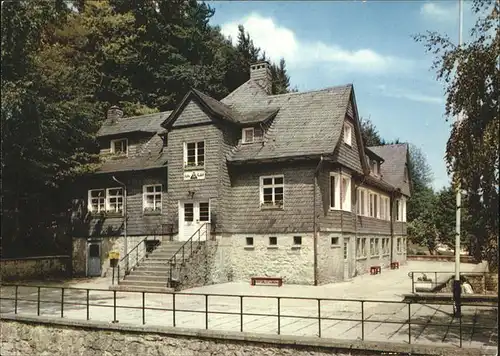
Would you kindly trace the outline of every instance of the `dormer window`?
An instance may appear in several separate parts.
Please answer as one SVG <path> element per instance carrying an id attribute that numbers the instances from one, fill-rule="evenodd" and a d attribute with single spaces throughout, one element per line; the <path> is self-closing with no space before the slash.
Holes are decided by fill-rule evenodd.
<path id="1" fill-rule="evenodd" d="M 111 145 L 110 149 L 112 154 L 121 155 L 127 155 L 128 150 L 128 140 L 126 139 L 118 139 L 114 140 L 111 140 Z"/>
<path id="2" fill-rule="evenodd" d="M 255 135 L 254 128 L 244 128 L 242 131 L 242 143 L 253 143 L 254 141 Z"/>
<path id="3" fill-rule="evenodd" d="M 352 127 L 349 123 L 345 122 L 344 124 L 343 131 L 343 137 L 344 143 L 345 143 L 350 146 L 352 146 L 352 132 L 353 128 Z"/>

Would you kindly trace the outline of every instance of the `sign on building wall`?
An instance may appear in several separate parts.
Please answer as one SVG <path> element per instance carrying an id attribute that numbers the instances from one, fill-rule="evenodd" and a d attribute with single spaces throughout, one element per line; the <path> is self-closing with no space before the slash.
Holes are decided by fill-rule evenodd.
<path id="1" fill-rule="evenodd" d="M 184 180 L 190 180 L 205 179 L 205 171 L 201 170 L 203 171 L 190 171 L 184 172 Z"/>

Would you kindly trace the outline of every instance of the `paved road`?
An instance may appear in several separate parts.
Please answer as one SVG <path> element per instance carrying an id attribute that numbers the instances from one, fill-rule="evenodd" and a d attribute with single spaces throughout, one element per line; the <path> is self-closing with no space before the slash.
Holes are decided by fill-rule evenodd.
<path id="1" fill-rule="evenodd" d="M 204 295 L 185 295 L 181 293 L 175 295 L 175 314 L 173 295 L 145 293 L 144 302 L 145 307 L 144 318 L 146 325 L 174 326 L 174 317 L 176 326 L 213 329 L 278 334 L 278 296 L 280 305 L 279 332 L 284 335 L 297 335 L 318 336 L 321 330 L 321 337 L 344 339 L 361 339 L 380 341 L 408 342 L 410 332 L 412 343 L 433 343 L 458 345 L 460 332 L 459 321 L 452 316 L 452 306 L 424 304 L 409 305 L 400 302 L 403 294 L 408 293 L 411 287 L 411 281 L 407 275 L 409 270 L 452 270 L 453 263 L 411 262 L 399 270 L 384 270 L 382 274 L 374 276 L 367 275 L 359 276 L 348 282 L 337 283 L 319 287 L 309 286 L 286 285 L 282 287 L 262 286 L 250 286 L 246 283 L 229 283 L 190 289 L 184 292 L 209 294 L 208 298 Z M 480 328 L 497 326 L 496 308 L 463 307 L 462 332 L 463 346 L 488 348 L 497 347 L 497 332 Z M 116 318 L 120 323 L 143 324 L 142 306 L 143 298 L 142 293 L 116 292 Z M 93 320 L 114 321 L 113 291 L 103 290 L 89 292 L 89 318 Z M 65 289 L 63 314 L 65 318 L 87 319 L 87 290 Z M 40 315 L 61 316 L 61 289 L 44 287 L 40 291 Z M 19 314 L 37 314 L 37 287 L 19 287 L 18 296 L 28 300 L 18 301 L 17 310 Z M 105 279 L 80 281 L 66 284 L 72 287 L 89 288 L 107 287 Z M 383 300 L 387 302 L 334 301 L 322 300 L 320 306 L 321 321 L 318 320 L 318 301 L 314 299 L 289 299 L 290 297 Z M 15 308 L 15 301 L 2 299 L 0 306 L 2 313 L 13 313 Z M 16 290 L 12 287 L 3 287 L 1 293 L 2 298 L 13 298 Z M 474 265 L 462 265 L 464 271 L 475 269 Z M 410 315 L 412 323 L 410 331 L 406 323 Z M 213 294 L 229 294 L 232 296 L 213 296 Z M 330 319 L 351 319 L 346 321 Z M 240 310 L 245 314 L 241 319 Z"/>

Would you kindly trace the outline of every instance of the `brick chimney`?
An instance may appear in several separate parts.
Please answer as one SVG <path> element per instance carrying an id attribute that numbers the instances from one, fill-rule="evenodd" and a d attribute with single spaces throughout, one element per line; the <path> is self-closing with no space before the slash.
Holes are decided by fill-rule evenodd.
<path id="1" fill-rule="evenodd" d="M 107 119 L 110 119 L 111 123 L 116 123 L 118 120 L 119 119 L 123 117 L 123 112 L 118 106 L 114 105 L 109 108 L 107 112 Z"/>
<path id="2" fill-rule="evenodd" d="M 269 63 L 264 61 L 260 62 L 250 65 L 250 79 L 257 83 L 260 86 L 268 93 L 266 94 L 271 94 L 272 90 L 272 77 Z"/>

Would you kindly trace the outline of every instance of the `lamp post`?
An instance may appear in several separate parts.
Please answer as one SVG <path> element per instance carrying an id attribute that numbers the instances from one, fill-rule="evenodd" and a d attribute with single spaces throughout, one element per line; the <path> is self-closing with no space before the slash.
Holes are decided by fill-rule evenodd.
<path id="1" fill-rule="evenodd" d="M 460 178 L 458 177 L 456 184 L 457 185 L 456 200 L 456 224 L 455 247 L 455 276 L 453 286 L 453 293 L 455 305 L 455 315 L 460 318 L 461 312 L 461 294 L 460 271 L 460 245 L 461 225 L 460 227 L 461 219 L 461 187 Z M 459 0 L 459 48 L 462 44 L 462 34 L 463 12 L 463 5 L 462 0 Z M 461 113 L 459 112 L 457 116 L 457 125 L 459 125 L 461 121 Z"/>

